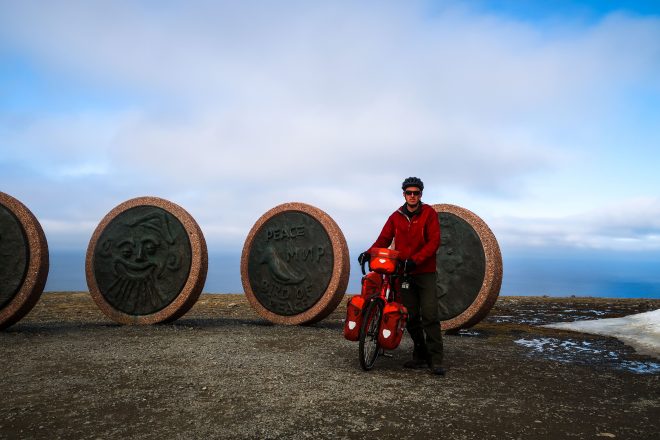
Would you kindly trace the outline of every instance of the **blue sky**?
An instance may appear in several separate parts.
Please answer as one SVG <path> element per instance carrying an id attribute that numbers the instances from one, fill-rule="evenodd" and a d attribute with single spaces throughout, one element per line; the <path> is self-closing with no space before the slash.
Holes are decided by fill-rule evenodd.
<path id="1" fill-rule="evenodd" d="M 418 175 L 426 182 L 425 202 L 458 204 L 477 213 L 491 226 L 505 252 L 534 253 L 576 249 L 608 255 L 615 253 L 660 253 L 660 8 L 658 2 L 484 1 L 442 1 L 222 2 L 218 1 L 0 2 L 0 190 L 20 199 L 36 212 L 54 249 L 84 249 L 95 226 L 112 207 L 133 196 L 152 195 L 167 198 L 186 208 L 202 226 L 211 251 L 238 252 L 255 219 L 273 206 L 290 201 L 308 202 L 328 212 L 342 228 L 352 249 L 361 249 L 373 242 L 387 215 L 402 202 L 398 185 L 405 176 Z"/>

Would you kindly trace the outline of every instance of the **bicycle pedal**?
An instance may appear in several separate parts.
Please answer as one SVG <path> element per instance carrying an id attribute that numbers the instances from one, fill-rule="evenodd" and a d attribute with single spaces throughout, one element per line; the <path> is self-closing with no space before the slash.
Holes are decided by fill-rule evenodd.
<path id="1" fill-rule="evenodd" d="M 389 353 L 386 353 L 384 350 L 382 353 L 381 351 L 381 356 L 389 358 L 393 358 L 393 354 Z"/>

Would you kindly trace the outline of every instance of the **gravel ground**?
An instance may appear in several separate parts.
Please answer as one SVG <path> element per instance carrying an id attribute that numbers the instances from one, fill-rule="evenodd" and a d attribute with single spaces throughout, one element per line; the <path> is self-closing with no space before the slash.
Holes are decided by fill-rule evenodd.
<path id="1" fill-rule="evenodd" d="M 357 344 L 342 339 L 344 304 L 325 320 L 313 326 L 291 327 L 272 325 L 254 314 L 243 295 L 204 295 L 188 314 L 173 324 L 138 327 L 118 326 L 103 316 L 87 293 L 48 293 L 25 319 L 0 334 L 5 373 L 0 377 L 0 438 L 49 439 L 171 438 L 176 439 L 219 438 L 340 438 L 563 439 L 656 439 L 660 426 L 660 360 L 639 355 L 616 339 L 542 328 L 538 324 L 565 320 L 619 316 L 660 308 L 660 300 L 517 297 L 501 297 L 488 318 L 472 329 L 445 336 L 446 377 L 434 377 L 425 371 L 402 370 L 401 364 L 408 358 L 412 343 L 407 338 L 391 357 L 379 358 L 373 371 L 363 373 L 357 361 Z"/>

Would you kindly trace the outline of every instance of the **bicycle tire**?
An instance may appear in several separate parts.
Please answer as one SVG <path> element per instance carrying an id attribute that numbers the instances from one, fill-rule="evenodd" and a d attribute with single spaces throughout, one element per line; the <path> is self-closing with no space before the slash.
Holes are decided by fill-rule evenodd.
<path id="1" fill-rule="evenodd" d="M 365 312 L 359 334 L 359 358 L 362 369 L 366 371 L 372 369 L 380 351 L 380 347 L 378 343 L 378 334 L 382 317 L 384 305 L 380 299 L 373 299 L 369 304 Z"/>

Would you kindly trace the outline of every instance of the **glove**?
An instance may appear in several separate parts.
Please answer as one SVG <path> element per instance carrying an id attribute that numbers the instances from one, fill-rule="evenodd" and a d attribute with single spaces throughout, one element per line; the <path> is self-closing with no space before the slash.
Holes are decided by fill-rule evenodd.
<path id="1" fill-rule="evenodd" d="M 406 259 L 404 263 L 404 273 L 409 273 L 413 272 L 416 266 L 416 264 L 413 259 L 408 258 L 410 259 Z"/>
<path id="2" fill-rule="evenodd" d="M 371 254 L 370 256 L 369 252 L 362 252 L 358 257 L 358 261 L 361 266 L 363 265 L 371 259 Z"/>

